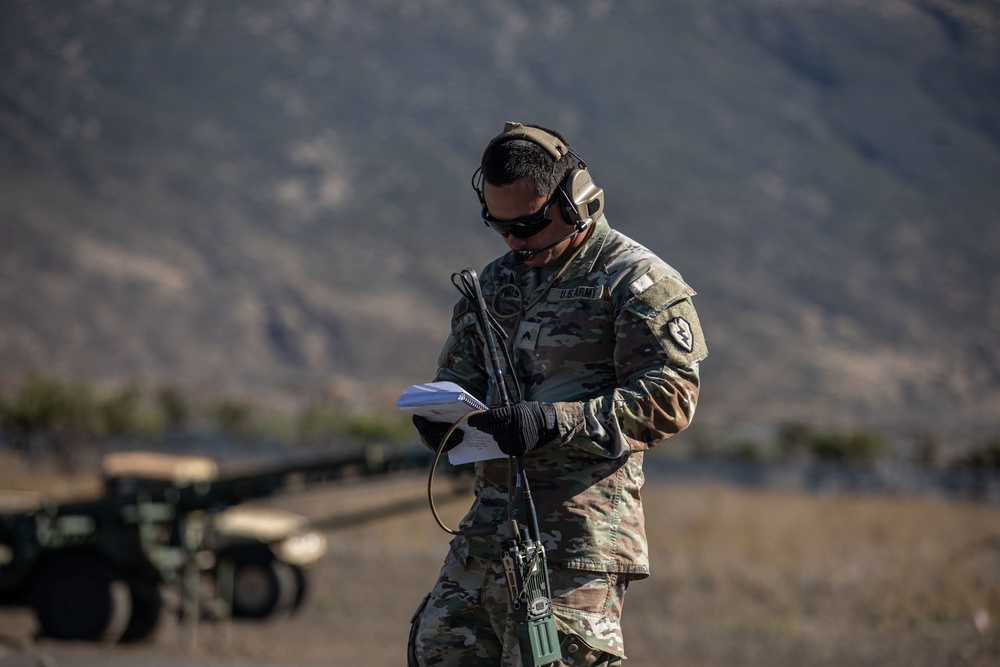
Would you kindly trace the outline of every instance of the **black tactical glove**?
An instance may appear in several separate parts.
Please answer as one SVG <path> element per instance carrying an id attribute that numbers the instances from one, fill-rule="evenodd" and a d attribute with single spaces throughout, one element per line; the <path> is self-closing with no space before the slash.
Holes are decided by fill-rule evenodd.
<path id="1" fill-rule="evenodd" d="M 534 401 L 520 403 L 507 407 L 496 408 L 470 416 L 467 424 L 493 436 L 503 453 L 514 456 L 521 456 L 539 446 L 548 443 L 557 435 L 556 414 L 553 404 Z"/>
<path id="2" fill-rule="evenodd" d="M 442 440 L 448 433 L 451 428 L 452 424 L 444 422 L 434 422 L 418 415 L 413 415 L 412 420 L 414 425 L 422 437 L 426 445 L 436 452 L 440 446 Z M 460 428 L 455 430 L 449 438 L 443 451 L 448 451 L 460 443 L 463 438 L 463 433 Z"/>

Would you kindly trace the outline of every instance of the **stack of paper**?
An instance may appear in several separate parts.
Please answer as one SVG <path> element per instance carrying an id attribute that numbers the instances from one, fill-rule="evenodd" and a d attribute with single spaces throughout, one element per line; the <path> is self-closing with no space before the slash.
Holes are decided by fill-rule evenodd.
<path id="1" fill-rule="evenodd" d="M 486 410 L 487 406 L 453 382 L 435 382 L 409 386 L 402 392 L 397 401 L 397 407 L 406 412 L 419 415 L 431 421 L 453 424 L 471 411 Z M 448 452 L 449 460 L 453 465 L 507 456 L 500 451 L 492 436 L 463 423 L 459 428 L 463 434 L 462 442 Z"/>

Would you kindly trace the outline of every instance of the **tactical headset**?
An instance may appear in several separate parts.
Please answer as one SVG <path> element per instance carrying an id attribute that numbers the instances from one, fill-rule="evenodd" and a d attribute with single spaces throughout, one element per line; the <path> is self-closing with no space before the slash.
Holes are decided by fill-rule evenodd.
<path id="1" fill-rule="evenodd" d="M 472 176 L 472 184 L 482 205 L 484 221 L 488 213 L 487 206 L 483 192 L 483 165 L 491 149 L 499 142 L 514 139 L 527 140 L 543 148 L 556 161 L 572 156 L 579 164 L 567 173 L 557 186 L 557 191 L 563 213 L 576 232 L 582 231 L 599 218 L 603 210 L 604 198 L 603 190 L 595 185 L 584 162 L 580 156 L 568 148 L 565 143 L 556 136 L 543 130 L 508 121 L 505 125 L 503 132 L 492 139 L 484 150 L 480 166 Z"/>

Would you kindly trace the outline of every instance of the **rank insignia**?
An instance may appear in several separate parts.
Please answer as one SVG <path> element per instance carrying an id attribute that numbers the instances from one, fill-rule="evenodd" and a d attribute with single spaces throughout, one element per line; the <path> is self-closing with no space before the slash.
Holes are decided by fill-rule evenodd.
<path id="1" fill-rule="evenodd" d="M 529 350 L 535 350 L 538 339 L 541 325 L 538 323 L 522 322 L 518 330 L 515 342 L 515 347 L 520 349 Z"/>

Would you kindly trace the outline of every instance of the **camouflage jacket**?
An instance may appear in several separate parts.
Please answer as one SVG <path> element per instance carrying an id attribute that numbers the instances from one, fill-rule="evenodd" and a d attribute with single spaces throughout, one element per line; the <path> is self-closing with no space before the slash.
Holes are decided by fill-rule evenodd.
<path id="1" fill-rule="evenodd" d="M 696 293 L 684 283 L 679 273 L 642 246 L 609 227 L 603 216 L 578 252 L 562 270 L 540 281 L 537 270 L 523 265 L 509 253 L 488 265 L 479 277 L 487 305 L 503 326 L 523 393 L 521 399 L 555 403 L 559 436 L 523 457 L 549 563 L 585 570 L 627 573 L 641 578 L 649 573 L 643 513 L 639 492 L 643 482 L 642 464 L 644 451 L 689 426 L 699 393 L 699 363 L 708 353 L 691 297 Z M 492 406 L 495 392 L 485 367 L 483 340 L 464 298 L 456 307 L 450 335 L 440 355 L 437 380 L 453 381 Z M 505 520 L 507 513 L 509 475 L 507 458 L 477 463 L 476 499 L 461 526 Z M 501 537 L 457 537 L 451 546 L 464 555 L 498 558 Z"/>

